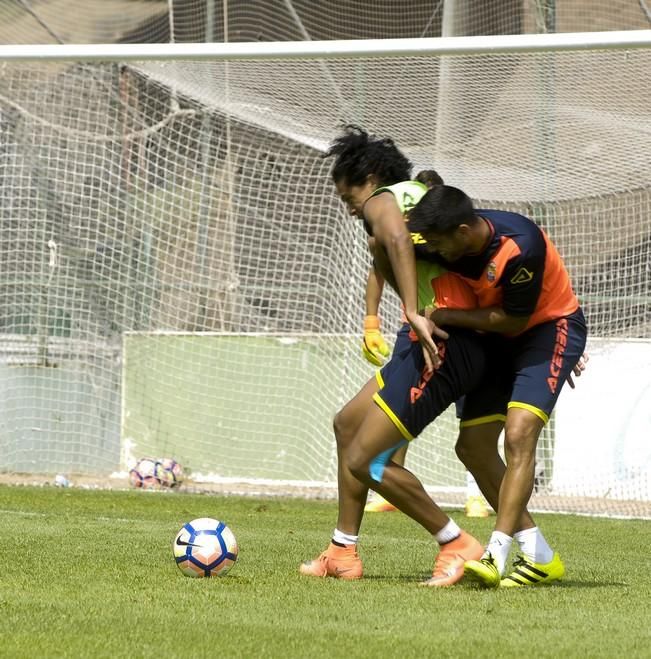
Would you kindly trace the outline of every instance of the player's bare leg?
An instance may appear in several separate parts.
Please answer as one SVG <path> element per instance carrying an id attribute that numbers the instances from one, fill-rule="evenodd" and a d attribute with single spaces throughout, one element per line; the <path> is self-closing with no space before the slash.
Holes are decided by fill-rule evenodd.
<path id="1" fill-rule="evenodd" d="M 534 484 L 535 451 L 538 437 L 544 424 L 537 415 L 520 408 L 509 408 L 505 430 L 505 451 L 507 462 L 506 467 L 497 453 L 497 441 L 501 424 L 496 423 L 462 428 L 457 445 L 457 454 L 470 470 L 475 470 L 475 477 L 487 499 L 497 510 L 496 526 L 481 561 L 475 561 L 465 565 L 467 573 L 483 585 L 512 587 L 556 581 L 564 575 L 565 569 L 559 555 L 552 550 L 526 509 Z M 502 578 L 513 538 L 519 543 L 522 554 L 514 561 L 514 570 L 506 578 Z M 500 480 L 502 485 L 495 491 Z"/>
<path id="2" fill-rule="evenodd" d="M 499 421 L 461 428 L 455 449 L 458 457 L 475 479 L 484 497 L 497 513 L 499 506 L 499 494 L 506 467 L 498 451 L 498 440 L 504 424 L 500 421 Z M 522 515 L 517 526 L 517 531 L 535 527 L 535 522 L 526 509 Z"/>
<path id="3" fill-rule="evenodd" d="M 535 472 L 535 455 L 538 438 L 544 426 L 543 420 L 529 410 L 513 407 L 508 410 L 505 428 L 505 447 L 506 467 L 500 490 L 499 504 L 495 529 L 511 536 L 518 530 L 528 502 L 533 491 Z"/>
<path id="4" fill-rule="evenodd" d="M 389 460 L 382 463 L 379 475 L 375 464 L 372 475 L 371 465 L 378 457 L 398 447 L 403 441 L 402 435 L 383 411 L 371 400 L 354 437 L 343 431 L 344 427 L 352 428 L 357 423 L 361 404 L 367 396 L 372 397 L 373 387 L 369 382 L 353 405 L 338 415 L 337 428 L 339 464 L 339 517 L 332 543 L 317 559 L 303 563 L 300 572 L 308 576 L 332 576 L 345 579 L 355 579 L 362 576 L 362 565 L 356 550 L 357 539 L 363 513 L 363 505 L 368 488 L 372 487 L 431 533 L 442 547 L 436 559 L 433 576 L 425 584 L 433 586 L 449 586 L 460 580 L 463 575 L 463 565 L 466 560 L 480 558 L 483 548 L 477 540 L 463 531 L 432 501 L 420 482 L 411 472 Z"/>
<path id="5" fill-rule="evenodd" d="M 338 517 L 332 540 L 328 548 L 315 559 L 303 563 L 300 568 L 301 575 L 323 577 L 330 576 L 347 580 L 360 578 L 363 573 L 362 563 L 357 551 L 357 540 L 369 488 L 352 475 L 348 467 L 347 455 L 368 409 L 375 406 L 372 399 L 373 395 L 379 388 L 376 378 L 371 378 L 354 398 L 350 401 L 336 414 L 333 425 L 337 445 L 338 467 Z"/>
<path id="6" fill-rule="evenodd" d="M 425 584 L 432 586 L 449 586 L 460 580 L 463 575 L 463 564 L 467 560 L 480 558 L 483 549 L 481 544 L 474 538 L 460 529 L 439 507 L 429 496 L 418 479 L 410 471 L 390 460 L 378 463 L 378 458 L 403 442 L 402 436 L 388 416 L 377 405 L 371 405 L 347 454 L 349 470 L 357 479 L 373 488 L 400 510 L 420 524 L 434 536 L 441 548 L 436 560 L 433 575 Z"/>
<path id="7" fill-rule="evenodd" d="M 349 470 L 347 454 L 369 409 L 375 406 L 372 396 L 380 389 L 376 379 L 372 377 L 353 399 L 346 404 L 336 415 L 334 421 L 334 429 L 337 446 L 338 468 L 338 511 L 337 528 L 346 533 L 357 535 L 361 524 L 369 488 L 366 484 L 359 481 Z"/>
<path id="8" fill-rule="evenodd" d="M 364 509 L 364 513 L 371 512 L 393 512 L 398 510 L 393 504 L 388 501 L 373 489 Z M 405 464 L 408 445 L 405 445 L 396 450 L 391 459 L 395 464 L 402 466 Z"/>
<path id="9" fill-rule="evenodd" d="M 403 437 L 389 418 L 374 402 L 369 407 L 357 434 L 355 441 L 350 447 L 346 455 L 348 471 L 360 482 L 375 489 L 385 498 L 433 534 L 440 530 L 448 522 L 448 517 L 431 499 L 418 479 L 405 468 L 390 461 L 386 464 L 380 482 L 371 478 L 371 462 L 379 455 L 402 443 Z"/>

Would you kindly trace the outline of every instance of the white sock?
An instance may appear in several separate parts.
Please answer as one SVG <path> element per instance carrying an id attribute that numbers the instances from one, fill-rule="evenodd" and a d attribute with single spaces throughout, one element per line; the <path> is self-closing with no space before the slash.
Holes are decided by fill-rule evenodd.
<path id="1" fill-rule="evenodd" d="M 517 542 L 524 556 L 531 561 L 541 564 L 549 563 L 553 559 L 554 553 L 537 526 L 514 533 L 514 538 Z"/>
<path id="2" fill-rule="evenodd" d="M 513 538 L 499 531 L 494 531 L 492 533 L 484 555 L 485 558 L 489 552 L 494 559 L 500 575 L 504 574 L 506 563 L 510 550 Z"/>
<path id="3" fill-rule="evenodd" d="M 332 539 L 335 542 L 342 545 L 356 545 L 358 541 L 358 535 L 347 534 L 335 528 Z"/>
<path id="4" fill-rule="evenodd" d="M 451 541 L 455 539 L 460 536 L 461 531 L 457 524 L 451 519 L 449 519 L 448 523 L 434 535 L 438 543 L 441 545 Z"/>

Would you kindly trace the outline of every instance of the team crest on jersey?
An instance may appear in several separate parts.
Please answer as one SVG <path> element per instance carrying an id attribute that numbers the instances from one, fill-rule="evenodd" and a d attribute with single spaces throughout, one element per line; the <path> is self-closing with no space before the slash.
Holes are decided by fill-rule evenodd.
<path id="1" fill-rule="evenodd" d="M 524 267 L 521 267 L 511 279 L 510 282 L 513 284 L 518 284 L 530 282 L 533 278 L 533 272 L 529 271 Z"/>
<path id="2" fill-rule="evenodd" d="M 497 267 L 495 262 L 491 261 L 488 265 L 486 271 L 486 277 L 489 283 L 493 283 L 495 280 Z"/>

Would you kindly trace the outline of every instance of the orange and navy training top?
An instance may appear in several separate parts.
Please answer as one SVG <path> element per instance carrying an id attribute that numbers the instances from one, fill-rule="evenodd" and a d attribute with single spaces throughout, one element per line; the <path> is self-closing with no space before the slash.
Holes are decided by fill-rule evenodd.
<path id="1" fill-rule="evenodd" d="M 568 273 L 556 248 L 542 229 L 530 219 L 517 213 L 496 210 L 478 209 L 475 213 L 488 223 L 491 233 L 489 241 L 481 253 L 465 256 L 455 262 L 439 261 L 450 271 L 458 273 L 472 288 L 477 296 L 480 308 L 499 306 L 508 314 L 514 316 L 531 316 L 523 332 L 533 326 L 569 315 L 578 310 L 579 302 L 572 288 Z M 415 245 L 420 257 L 424 256 L 419 246 Z"/>

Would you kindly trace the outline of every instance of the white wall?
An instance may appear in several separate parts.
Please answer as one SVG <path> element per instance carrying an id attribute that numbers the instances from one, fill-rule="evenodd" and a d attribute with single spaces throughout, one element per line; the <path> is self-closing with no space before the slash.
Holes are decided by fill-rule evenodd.
<path id="1" fill-rule="evenodd" d="M 651 340 L 602 340 L 594 339 L 588 342 L 589 363 L 583 375 L 576 380 L 577 387 L 573 391 L 566 385 L 559 399 L 556 410 L 556 430 L 552 487 L 554 493 L 564 495 L 598 496 L 613 499 L 651 500 Z"/>

